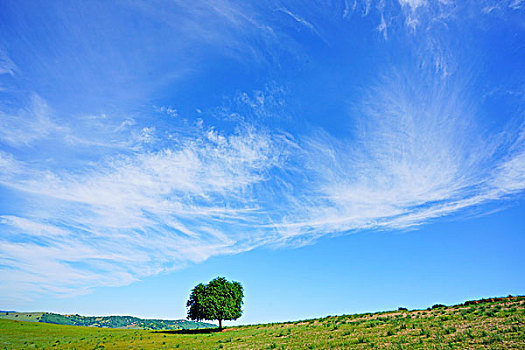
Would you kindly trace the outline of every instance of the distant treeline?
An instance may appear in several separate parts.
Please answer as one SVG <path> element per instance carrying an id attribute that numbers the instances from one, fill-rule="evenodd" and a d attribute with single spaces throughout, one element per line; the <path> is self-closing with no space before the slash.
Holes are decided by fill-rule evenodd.
<path id="1" fill-rule="evenodd" d="M 70 315 L 63 315 L 52 313 L 44 313 L 39 320 L 39 322 L 68 325 L 113 328 L 129 328 L 140 329 L 163 330 L 190 329 L 215 327 L 215 325 L 201 322 L 195 322 L 184 320 L 171 320 L 149 319 L 142 319 L 130 316 L 104 316 L 100 317 L 92 316 Z"/>
<path id="2" fill-rule="evenodd" d="M 68 325 L 94 327 L 113 328 L 145 329 L 150 330 L 178 330 L 216 327 L 215 325 L 207 323 L 190 321 L 182 319 L 176 320 L 145 319 L 129 316 L 84 316 L 76 314 L 74 315 L 63 315 L 54 313 L 42 312 L 29 312 L 0 311 L 0 319 L 8 319 L 22 321 L 48 323 L 62 325 Z"/>
<path id="3" fill-rule="evenodd" d="M 510 296 L 505 297 L 487 298 L 476 300 L 470 300 L 465 302 L 464 305 L 471 305 L 485 303 L 491 302 L 508 301 L 522 299 L 523 297 L 508 295 Z"/>

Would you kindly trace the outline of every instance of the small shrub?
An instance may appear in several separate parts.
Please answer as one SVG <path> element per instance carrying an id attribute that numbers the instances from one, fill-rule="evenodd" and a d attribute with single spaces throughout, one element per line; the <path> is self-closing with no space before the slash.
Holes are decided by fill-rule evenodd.
<path id="1" fill-rule="evenodd" d="M 490 317 L 494 317 L 495 315 L 495 314 L 494 310 L 488 310 L 485 312 L 485 316 Z"/>
<path id="2" fill-rule="evenodd" d="M 450 328 L 445 328 L 445 333 L 448 334 L 454 333 L 456 332 L 456 328 L 454 327 L 448 327 Z"/>
<path id="3" fill-rule="evenodd" d="M 492 335 L 491 337 L 483 341 L 484 344 L 490 344 L 488 345 L 498 342 L 502 342 L 502 338 L 497 335 Z"/>
<path id="4" fill-rule="evenodd" d="M 475 338 L 471 330 L 472 329 L 466 329 L 468 330 L 464 333 L 471 339 L 474 339 Z"/>

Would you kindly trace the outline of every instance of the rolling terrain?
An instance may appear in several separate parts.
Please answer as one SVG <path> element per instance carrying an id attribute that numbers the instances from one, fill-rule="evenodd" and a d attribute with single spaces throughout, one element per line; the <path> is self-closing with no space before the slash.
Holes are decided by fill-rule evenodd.
<path id="1" fill-rule="evenodd" d="M 182 319 L 178 320 L 145 319 L 129 316 L 92 316 L 70 315 L 63 315 L 54 313 L 42 312 L 16 312 L 2 311 L 0 314 L 0 319 L 46 323 L 61 325 L 82 326 L 91 327 L 114 328 L 136 329 L 157 330 L 167 330 L 190 329 L 215 327 L 215 325 L 202 322 L 195 322 Z"/>
<path id="2" fill-rule="evenodd" d="M 174 330 L 155 331 L 147 330 L 115 329 L 71 326 L 9 320 L 0 320 L 0 349 L 188 349 L 373 349 L 377 348 L 400 349 L 525 349 L 525 297 L 508 297 L 471 301 L 455 306 L 436 305 L 426 310 L 405 310 L 351 315 L 329 316 L 324 318 L 281 323 L 230 327 L 218 333 L 214 329 Z"/>

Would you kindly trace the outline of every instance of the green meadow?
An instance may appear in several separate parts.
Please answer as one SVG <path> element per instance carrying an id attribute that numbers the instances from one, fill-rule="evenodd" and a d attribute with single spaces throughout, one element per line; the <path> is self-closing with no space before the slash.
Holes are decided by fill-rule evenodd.
<path id="1" fill-rule="evenodd" d="M 510 297 L 473 302 L 447 307 L 440 305 L 424 310 L 404 310 L 352 315 L 330 316 L 324 318 L 281 323 L 229 327 L 220 332 L 210 329 L 160 331 L 156 330 L 117 329 L 60 325 L 0 319 L 0 349 L 224 349 L 374 349 L 378 348 L 393 349 L 525 349 L 525 297 Z"/>

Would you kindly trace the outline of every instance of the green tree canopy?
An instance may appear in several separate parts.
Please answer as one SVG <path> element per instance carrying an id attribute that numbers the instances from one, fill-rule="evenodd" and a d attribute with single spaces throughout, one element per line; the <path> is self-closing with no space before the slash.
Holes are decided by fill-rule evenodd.
<path id="1" fill-rule="evenodd" d="M 194 287 L 187 303 L 188 311 L 188 319 L 200 321 L 201 320 L 219 320 L 219 329 L 222 329 L 222 320 L 234 320 L 238 318 L 242 315 L 243 293 L 243 288 L 240 283 L 234 281 L 230 282 L 222 277 L 217 277 L 206 285 L 201 283 Z"/>

